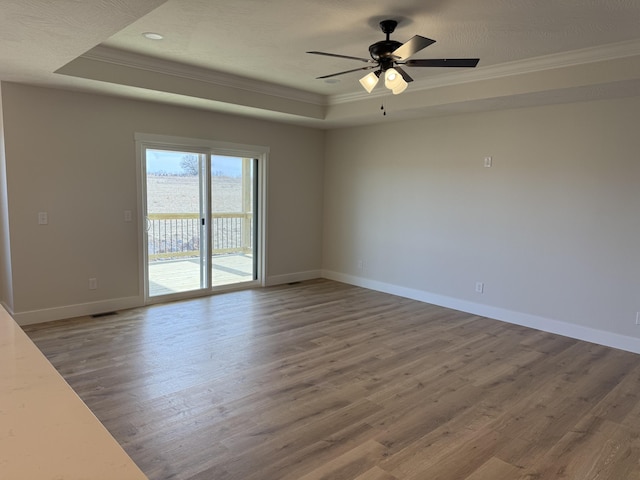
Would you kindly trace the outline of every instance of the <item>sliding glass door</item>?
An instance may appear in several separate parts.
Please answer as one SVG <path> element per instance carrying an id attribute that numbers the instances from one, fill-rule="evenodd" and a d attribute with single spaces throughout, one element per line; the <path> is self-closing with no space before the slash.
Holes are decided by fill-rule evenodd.
<path id="1" fill-rule="evenodd" d="M 215 151 L 204 151 L 143 146 L 141 150 L 143 159 L 145 278 L 145 293 L 147 299 L 170 296 L 189 296 L 203 291 L 221 289 L 258 281 L 260 270 L 258 240 L 260 236 L 258 216 L 259 204 L 258 159 L 245 156 L 217 155 Z"/>
<path id="2" fill-rule="evenodd" d="M 257 279 L 256 264 L 256 204 L 256 177 L 257 159 L 214 155 L 211 159 L 211 219 L 210 226 L 211 246 L 212 282 L 213 286 L 223 286 Z"/>

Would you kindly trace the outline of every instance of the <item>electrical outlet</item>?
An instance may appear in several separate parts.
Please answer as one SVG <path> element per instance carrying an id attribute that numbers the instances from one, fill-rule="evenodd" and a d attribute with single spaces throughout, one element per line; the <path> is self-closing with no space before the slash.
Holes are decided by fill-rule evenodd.
<path id="1" fill-rule="evenodd" d="M 125 210 L 124 213 L 124 221 L 127 222 L 131 222 L 132 220 L 132 211 L 130 210 Z"/>
<path id="2" fill-rule="evenodd" d="M 483 293 L 484 287 L 484 283 L 482 282 L 476 282 L 475 287 L 475 291 L 478 293 Z"/>
<path id="3" fill-rule="evenodd" d="M 484 158 L 484 167 L 488 168 L 492 166 L 492 158 L 491 156 L 487 156 L 485 157 Z"/>
<path id="4" fill-rule="evenodd" d="M 640 311 L 636 313 L 636 322 L 635 320 L 636 325 L 640 325 Z"/>
<path id="5" fill-rule="evenodd" d="M 48 213 L 46 212 L 38 212 L 38 224 L 41 225 L 47 225 L 48 223 Z"/>
<path id="6" fill-rule="evenodd" d="M 95 278 L 89 278 L 89 282 L 88 280 L 90 290 L 94 290 L 98 288 L 97 281 L 97 279 Z"/>

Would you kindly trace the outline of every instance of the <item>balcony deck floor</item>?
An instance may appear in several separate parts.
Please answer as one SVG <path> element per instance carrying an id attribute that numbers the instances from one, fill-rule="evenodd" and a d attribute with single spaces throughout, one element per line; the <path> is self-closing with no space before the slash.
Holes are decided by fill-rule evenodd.
<path id="1" fill-rule="evenodd" d="M 149 264 L 149 297 L 151 297 L 200 289 L 200 263 L 198 258 L 186 258 L 178 260 L 156 261 Z M 244 254 L 230 254 L 228 255 L 214 255 L 213 260 L 213 287 L 249 281 L 253 280 L 253 256 Z"/>

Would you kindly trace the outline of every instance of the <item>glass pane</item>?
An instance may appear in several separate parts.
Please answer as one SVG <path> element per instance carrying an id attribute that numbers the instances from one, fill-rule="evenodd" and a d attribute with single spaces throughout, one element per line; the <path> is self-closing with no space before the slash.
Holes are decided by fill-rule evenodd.
<path id="1" fill-rule="evenodd" d="M 202 212 L 200 170 L 206 156 L 195 153 L 146 149 L 147 226 L 148 250 L 148 288 L 150 297 L 205 288 L 201 265 L 201 219 Z"/>
<path id="2" fill-rule="evenodd" d="M 257 279 L 254 264 L 254 190 L 255 159 L 223 156 L 212 156 L 211 164 L 212 208 L 211 237 L 212 247 L 212 286 L 219 286 L 251 281 Z"/>

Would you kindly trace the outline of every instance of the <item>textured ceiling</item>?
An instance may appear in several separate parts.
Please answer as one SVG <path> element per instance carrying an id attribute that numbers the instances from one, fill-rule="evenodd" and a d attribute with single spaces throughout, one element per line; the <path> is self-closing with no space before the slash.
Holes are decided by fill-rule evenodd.
<path id="1" fill-rule="evenodd" d="M 85 1 L 63 0 L 48 1 L 36 0 L 0 0 L 0 80 L 27 81 L 45 81 L 48 74 L 110 37 L 163 3 L 165 0 L 138 0 L 131 2 L 121 0 L 103 1 L 89 0 Z"/>
<path id="2" fill-rule="evenodd" d="M 396 118 L 400 118 L 625 95 L 640 95 L 640 2 L 636 0 L 569 0 L 536 3 L 529 0 L 272 0 L 243 0 L 225 1 L 200 0 L 72 1 L 2 1 L 0 12 L 0 79 L 95 91 L 322 126 L 344 125 L 380 121 L 379 115 L 371 115 L 386 100 Z M 363 66 L 360 62 L 306 54 L 309 49 L 367 58 L 369 45 L 384 38 L 377 23 L 387 18 L 400 20 L 392 39 L 404 42 L 417 33 L 437 41 L 413 58 L 441 58 L 480 57 L 477 69 L 407 68 L 416 81 L 401 95 L 393 98 L 381 85 L 368 97 L 358 84 L 359 72 L 338 77 L 339 83 L 328 83 L 315 77 Z M 151 31 L 165 35 L 160 42 L 146 39 L 140 34 Z"/>

